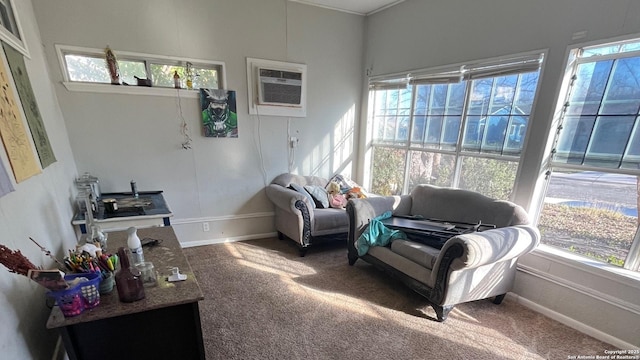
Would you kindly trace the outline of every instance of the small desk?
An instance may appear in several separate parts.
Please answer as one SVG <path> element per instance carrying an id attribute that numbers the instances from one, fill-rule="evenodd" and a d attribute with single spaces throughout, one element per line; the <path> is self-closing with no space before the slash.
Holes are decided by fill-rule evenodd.
<path id="1" fill-rule="evenodd" d="M 116 199 L 119 208 L 116 212 L 110 213 L 106 212 L 103 204 L 101 200 L 98 201 L 98 210 L 94 217 L 95 221 L 103 231 L 111 231 L 124 230 L 132 226 L 138 227 L 161 226 L 170 226 L 170 218 L 173 214 L 163 196 L 163 191 L 149 191 L 147 192 L 139 192 L 138 198 L 134 198 L 130 192 L 110 193 L 102 193 L 101 199 L 111 198 Z M 77 211 L 72 220 L 72 224 L 77 227 L 76 231 L 83 234 L 87 232 L 85 214 Z"/>
<path id="2" fill-rule="evenodd" d="M 145 287 L 145 298 L 132 303 L 119 302 L 116 286 L 110 294 L 101 295 L 100 303 L 97 307 L 87 310 L 77 316 L 65 318 L 57 305 L 53 308 L 46 325 L 48 329 L 57 329 L 61 334 L 69 359 L 204 359 L 205 355 L 200 320 L 198 302 L 204 299 L 203 293 L 187 260 L 183 253 L 172 226 L 138 229 L 138 235 L 142 238 L 146 237 L 163 240 L 161 244 L 144 248 L 145 260 L 153 262 L 158 274 L 158 284 L 154 287 Z M 108 252 L 116 252 L 117 248 L 126 245 L 127 236 L 126 232 L 110 232 Z M 188 276 L 187 280 L 178 282 L 167 282 L 166 278 L 176 266 L 180 268 L 180 272 Z"/>

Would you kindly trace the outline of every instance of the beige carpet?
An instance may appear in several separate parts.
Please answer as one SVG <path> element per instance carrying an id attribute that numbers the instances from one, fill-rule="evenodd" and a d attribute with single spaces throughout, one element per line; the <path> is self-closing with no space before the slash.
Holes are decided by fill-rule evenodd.
<path id="1" fill-rule="evenodd" d="M 183 249 L 205 294 L 205 300 L 199 303 L 207 359 L 502 359 L 566 359 L 571 355 L 603 355 L 605 350 L 615 347 L 589 337 L 507 299 L 500 306 L 485 300 L 460 305 L 455 308 L 444 323 L 436 323 L 434 312 L 421 297 L 361 260 L 353 266 L 348 265 L 345 245 L 341 243 L 327 244 L 310 249 L 306 257 L 299 257 L 294 242 L 266 239 L 187 248 Z"/>

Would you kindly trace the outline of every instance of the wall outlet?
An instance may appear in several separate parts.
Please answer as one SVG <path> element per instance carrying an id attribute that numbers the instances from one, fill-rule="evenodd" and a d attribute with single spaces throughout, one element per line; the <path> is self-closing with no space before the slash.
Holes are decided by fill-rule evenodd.
<path id="1" fill-rule="evenodd" d="M 291 137 L 290 140 L 290 147 L 293 148 L 297 147 L 299 140 L 297 137 Z"/>
<path id="2" fill-rule="evenodd" d="M 202 225 L 203 232 L 207 232 L 210 231 L 209 223 L 207 222 L 203 222 Z"/>

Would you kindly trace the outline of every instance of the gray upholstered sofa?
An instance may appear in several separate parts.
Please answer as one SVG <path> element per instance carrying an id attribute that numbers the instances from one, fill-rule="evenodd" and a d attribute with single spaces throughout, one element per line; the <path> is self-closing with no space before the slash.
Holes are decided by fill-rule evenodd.
<path id="1" fill-rule="evenodd" d="M 275 225 L 280 239 L 287 237 L 295 242 L 299 247 L 300 255 L 304 256 L 309 246 L 316 240 L 334 238 L 345 240 L 348 232 L 348 217 L 345 209 L 327 208 L 318 208 L 311 197 L 303 191 L 292 190 L 292 185 L 305 186 L 314 186 L 324 188 L 330 180 L 315 176 L 302 176 L 288 173 L 284 173 L 273 179 L 266 189 L 267 197 L 275 204 Z"/>
<path id="2" fill-rule="evenodd" d="M 494 303 L 499 304 L 513 285 L 518 257 L 530 252 L 538 245 L 540 236 L 538 230 L 529 224 L 528 216 L 522 207 L 507 201 L 494 200 L 474 192 L 457 189 L 441 188 L 429 185 L 419 185 L 408 195 L 350 200 L 347 206 L 350 222 L 348 242 L 348 263 L 352 265 L 360 258 L 385 271 L 425 297 L 434 309 L 439 321 L 443 321 L 456 304 L 493 297 Z M 497 228 L 452 237 L 439 249 L 409 240 L 394 240 L 387 246 L 371 246 L 365 254 L 358 255 L 358 238 L 367 229 L 369 221 L 388 211 L 396 215 L 420 215 L 426 219 L 439 219 L 454 222 L 494 224 Z"/>

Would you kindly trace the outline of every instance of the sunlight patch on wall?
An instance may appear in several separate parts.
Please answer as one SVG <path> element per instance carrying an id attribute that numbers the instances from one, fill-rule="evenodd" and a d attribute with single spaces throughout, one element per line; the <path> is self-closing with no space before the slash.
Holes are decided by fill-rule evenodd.
<path id="1" fill-rule="evenodd" d="M 344 175 L 351 177 L 351 165 L 353 161 L 354 139 L 355 115 L 355 103 L 349 109 L 339 120 L 335 125 L 333 137 L 334 141 L 334 149 L 333 156 L 332 173 L 341 173 Z"/>
<path id="2" fill-rule="evenodd" d="M 301 170 L 300 174 L 328 177 L 334 174 L 339 173 L 350 177 L 352 172 L 352 167 L 354 156 L 354 145 L 356 113 L 356 107 L 353 103 L 350 108 L 338 119 L 335 122 L 332 132 L 326 134 L 309 153 L 302 161 Z"/>

